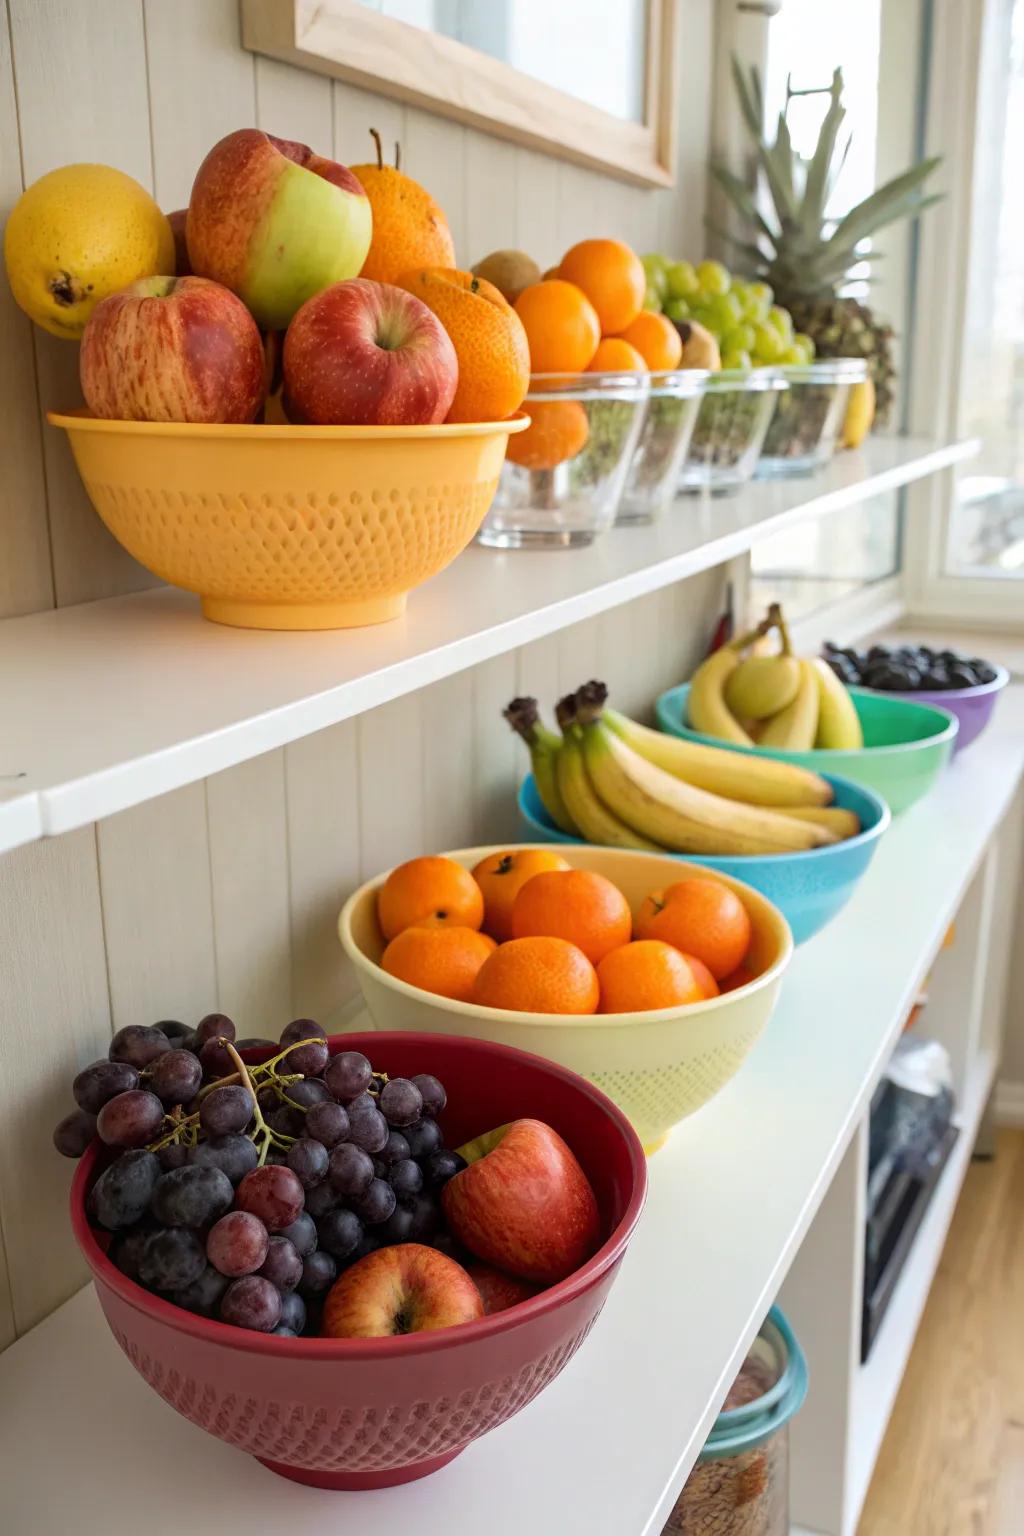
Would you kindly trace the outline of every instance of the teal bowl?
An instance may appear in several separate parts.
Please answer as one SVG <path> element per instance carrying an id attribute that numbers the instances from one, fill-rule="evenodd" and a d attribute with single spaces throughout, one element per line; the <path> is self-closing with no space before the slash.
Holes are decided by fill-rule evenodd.
<path id="1" fill-rule="evenodd" d="M 873 856 L 879 841 L 890 822 L 889 808 L 877 794 L 862 786 L 828 775 L 835 792 L 834 804 L 856 812 L 863 830 L 853 838 L 811 851 L 767 856 L 701 856 L 679 853 L 679 858 L 742 880 L 771 900 L 788 920 L 796 945 L 805 942 L 832 920 L 847 903 Z M 582 841 L 560 831 L 548 817 L 531 774 L 521 784 L 518 799 L 519 811 L 533 841 L 573 845 Z"/>
<path id="2" fill-rule="evenodd" d="M 812 749 L 806 752 L 734 745 L 695 731 L 686 723 L 689 683 L 664 692 L 655 704 L 659 729 L 684 739 L 796 763 L 824 774 L 841 776 L 871 790 L 884 799 L 893 815 L 899 815 L 928 792 L 952 756 L 958 729 L 958 719 L 947 709 L 856 687 L 849 690 L 861 722 L 865 746 L 855 750 Z"/>

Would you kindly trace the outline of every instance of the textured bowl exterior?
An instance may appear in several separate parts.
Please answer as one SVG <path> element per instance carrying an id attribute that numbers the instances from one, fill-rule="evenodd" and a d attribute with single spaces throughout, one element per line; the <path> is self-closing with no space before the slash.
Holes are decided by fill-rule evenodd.
<path id="1" fill-rule="evenodd" d="M 207 618 L 248 627 L 296 629 L 345 627 L 390 619 L 402 612 L 408 592 L 446 567 L 471 541 L 493 500 L 510 432 L 520 430 L 527 420 L 426 428 L 375 428 L 260 426 L 214 427 L 99 421 L 86 416 L 50 416 L 67 430 L 78 469 L 93 504 L 112 534 L 143 565 L 168 582 L 201 595 Z"/>
<path id="2" fill-rule="evenodd" d="M 1000 694 L 1009 681 L 1010 675 L 1006 668 L 998 666 L 996 678 L 992 682 L 971 688 L 952 690 L 917 690 L 911 693 L 894 692 L 887 695 L 913 702 L 935 705 L 947 710 L 957 718 L 959 725 L 953 751 L 955 755 L 963 751 L 978 738 L 991 721 Z"/>
<path id="3" fill-rule="evenodd" d="M 85 1213 L 86 1195 L 100 1167 L 97 1143 L 79 1166 L 71 1193 L 72 1221 L 109 1325 L 125 1355 L 162 1398 L 197 1426 L 299 1481 L 340 1488 L 384 1486 L 425 1475 L 525 1406 L 559 1373 L 592 1328 L 614 1279 L 646 1196 L 646 1165 L 641 1147 L 624 1116 L 592 1087 L 542 1060 L 475 1041 L 411 1035 L 370 1035 L 335 1036 L 331 1047 L 365 1049 L 378 1068 L 392 1073 L 437 1072 L 460 1110 L 444 1118 L 450 1144 L 527 1113 L 548 1121 L 568 1140 L 594 1186 L 608 1238 L 591 1260 L 568 1279 L 509 1311 L 458 1328 L 385 1340 L 284 1339 L 260 1335 L 194 1316 L 131 1283 L 106 1258 Z"/>
<path id="4" fill-rule="evenodd" d="M 879 841 L 892 819 L 884 800 L 866 787 L 830 777 L 835 790 L 835 805 L 855 811 L 863 827 L 857 836 L 823 848 L 795 854 L 781 854 L 768 857 L 670 855 L 746 882 L 776 905 L 788 922 L 796 945 L 802 944 L 819 932 L 844 908 L 873 857 Z M 580 846 L 580 841 L 559 830 L 549 818 L 538 795 L 532 774 L 519 787 L 518 806 L 529 836 L 544 841 Z"/>
<path id="5" fill-rule="evenodd" d="M 814 750 L 799 752 L 733 745 L 693 730 L 687 723 L 688 683 L 662 693 L 656 704 L 657 723 L 661 730 L 689 740 L 796 763 L 831 776 L 845 778 L 874 791 L 885 801 L 894 816 L 904 812 L 926 794 L 951 759 L 959 723 L 949 710 L 897 696 L 855 688 L 849 690 L 861 721 L 867 746 L 859 750 Z"/>
<path id="6" fill-rule="evenodd" d="M 588 1078 L 623 1109 L 648 1151 L 660 1146 L 674 1125 L 707 1103 L 738 1071 L 772 1015 L 793 943 L 785 918 L 759 892 L 727 875 L 722 876 L 746 905 L 753 924 L 752 963 L 758 975 L 750 985 L 699 1004 L 640 1013 L 570 1016 L 475 1007 L 428 993 L 386 974 L 378 964 L 384 945 L 376 923 L 376 893 L 385 876 L 367 883 L 349 899 L 338 920 L 341 942 L 354 967 L 373 1023 L 380 1031 L 414 1028 L 494 1041 L 536 1053 Z M 704 873 L 697 864 L 682 864 L 672 856 L 580 846 L 573 847 L 572 864 L 604 874 L 618 885 L 635 912 L 649 892 L 689 873 Z M 497 848 L 481 847 L 448 853 L 468 869 Z"/>

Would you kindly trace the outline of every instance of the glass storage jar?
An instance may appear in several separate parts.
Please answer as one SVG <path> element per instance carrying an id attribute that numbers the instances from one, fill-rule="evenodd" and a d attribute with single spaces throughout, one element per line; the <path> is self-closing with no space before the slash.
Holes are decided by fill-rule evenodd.
<path id="1" fill-rule="evenodd" d="M 661 1536 L 789 1536 L 790 1526 L 788 1479 L 788 1422 L 803 1404 L 807 1388 L 806 1360 L 782 1312 L 773 1306 L 751 1348 L 700 1455 L 664 1528 Z"/>
<path id="2" fill-rule="evenodd" d="M 778 369 L 724 370 L 711 373 L 706 382 L 688 452 L 682 468 L 680 489 L 692 492 L 708 491 L 715 495 L 734 491 L 753 477 L 766 433 L 778 400 L 788 386 Z"/>
<path id="3" fill-rule="evenodd" d="M 646 524 L 656 520 L 675 497 L 681 468 L 686 456 L 697 419 L 708 371 L 699 368 L 649 374 L 650 396 L 617 514 L 616 524 Z"/>
<path id="4" fill-rule="evenodd" d="M 479 543 L 498 548 L 585 546 L 614 523 L 642 425 L 650 387 L 646 373 L 610 372 L 568 375 L 534 374 L 522 409 L 531 417 L 531 425 L 515 438 L 516 448 L 506 457 L 495 499 L 477 536 Z"/>
<path id="5" fill-rule="evenodd" d="M 867 364 L 863 359 L 839 358 L 822 360 L 802 365 L 786 365 L 779 370 L 788 385 L 786 394 L 781 396 L 768 428 L 757 469 L 758 477 L 787 477 L 808 474 L 830 461 L 842 430 L 852 385 L 866 381 L 868 374 Z"/>

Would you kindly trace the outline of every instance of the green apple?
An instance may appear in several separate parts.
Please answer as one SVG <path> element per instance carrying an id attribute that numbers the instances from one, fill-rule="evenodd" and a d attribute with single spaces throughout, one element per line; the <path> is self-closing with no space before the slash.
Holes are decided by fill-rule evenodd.
<path id="1" fill-rule="evenodd" d="M 318 155 L 304 145 L 249 128 L 235 131 L 213 147 L 196 174 L 186 219 L 186 242 L 193 273 L 221 283 L 241 298 L 263 330 L 284 330 L 303 303 L 332 284 L 358 276 L 369 249 L 372 231 L 371 205 L 361 184 L 348 168 Z"/>

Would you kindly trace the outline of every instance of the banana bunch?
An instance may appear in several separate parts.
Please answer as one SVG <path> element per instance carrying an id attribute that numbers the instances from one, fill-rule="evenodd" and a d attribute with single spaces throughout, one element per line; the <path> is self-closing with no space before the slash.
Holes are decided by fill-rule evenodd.
<path id="1" fill-rule="evenodd" d="M 864 746 L 859 717 L 845 686 L 822 658 L 800 658 L 793 654 L 789 633 L 780 606 L 774 603 L 762 623 L 754 630 L 717 649 L 699 666 L 692 679 L 688 701 L 688 723 L 696 730 L 734 744 L 803 752 L 812 749 L 853 750 Z M 766 639 L 772 630 L 778 633 L 780 645 L 776 654 L 764 649 Z"/>
<path id="2" fill-rule="evenodd" d="M 535 699 L 515 699 L 503 714 L 529 746 L 537 791 L 552 821 L 563 831 L 603 846 L 714 855 L 761 855 L 803 851 L 835 842 L 860 830 L 855 814 L 830 804 L 832 788 L 821 776 L 795 765 L 687 742 L 651 729 L 607 707 L 607 688 L 592 681 L 558 702 L 556 712 L 561 738 L 542 724 Z"/>

